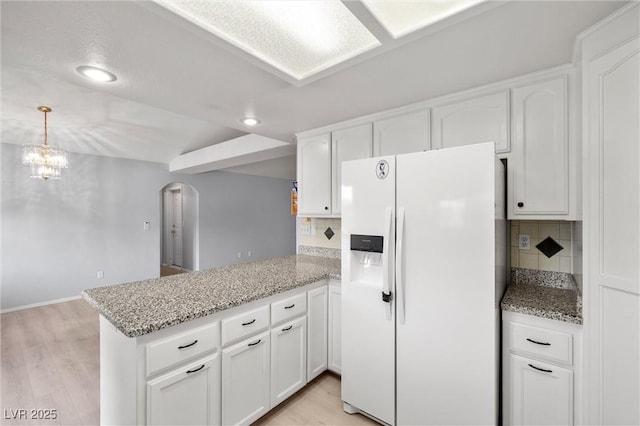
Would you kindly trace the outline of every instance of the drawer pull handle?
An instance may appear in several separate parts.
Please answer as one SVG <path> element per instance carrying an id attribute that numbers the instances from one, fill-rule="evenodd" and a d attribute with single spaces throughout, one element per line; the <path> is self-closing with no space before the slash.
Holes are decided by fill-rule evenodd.
<path id="1" fill-rule="evenodd" d="M 536 341 L 528 338 L 526 340 L 532 343 L 545 346 L 550 346 L 551 344 L 549 343 Z"/>
<path id="2" fill-rule="evenodd" d="M 251 343 L 248 344 L 248 346 L 254 346 L 260 343 L 261 341 L 261 339 L 258 340 L 258 341 Z"/>
<path id="3" fill-rule="evenodd" d="M 206 366 L 204 364 L 199 367 L 198 368 L 186 371 L 187 374 L 189 374 L 197 372 L 201 370 Z"/>
<path id="4" fill-rule="evenodd" d="M 290 309 L 294 307 L 295 305 L 295 303 L 288 306 L 285 306 L 284 309 Z"/>
<path id="5" fill-rule="evenodd" d="M 550 373 L 554 372 L 552 370 L 544 369 L 537 367 L 531 364 L 528 364 L 528 366 L 534 369 L 543 372 Z"/>
<path id="6" fill-rule="evenodd" d="M 283 331 L 288 331 L 292 329 L 292 325 L 286 328 L 283 328 L 282 331 L 285 332 Z"/>
<path id="7" fill-rule="evenodd" d="M 255 317 L 254 319 L 248 322 L 242 323 L 242 326 L 245 326 L 253 324 L 256 320 Z"/>
<path id="8" fill-rule="evenodd" d="M 191 343 L 186 345 L 178 346 L 178 349 L 184 349 L 190 347 L 194 345 L 199 341 L 197 340 L 195 340 Z"/>

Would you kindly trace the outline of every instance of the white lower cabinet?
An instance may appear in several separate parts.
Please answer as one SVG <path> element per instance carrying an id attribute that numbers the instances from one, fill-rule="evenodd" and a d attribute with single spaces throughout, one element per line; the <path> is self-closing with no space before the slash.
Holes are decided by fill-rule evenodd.
<path id="1" fill-rule="evenodd" d="M 510 358 L 511 392 L 511 415 L 510 424 L 515 425 L 573 425 L 573 372 L 569 369 L 527 358 L 511 354 Z"/>
<path id="2" fill-rule="evenodd" d="M 147 382 L 147 425 L 220 425 L 220 364 L 219 353 L 215 353 L 153 380 Z"/>
<path id="3" fill-rule="evenodd" d="M 266 331 L 243 341 L 222 351 L 222 424 L 227 425 L 248 424 L 256 420 L 270 409 L 270 332 Z"/>
<path id="4" fill-rule="evenodd" d="M 328 369 L 333 372 L 341 375 L 341 310 L 341 292 L 340 281 L 335 284 L 331 283 L 328 288 L 329 300 L 328 351 Z"/>
<path id="5" fill-rule="evenodd" d="M 306 383 L 306 357 L 307 353 L 306 318 L 302 317 L 295 320 L 285 323 L 271 331 L 271 406 L 274 407 L 303 387 Z"/>
<path id="6" fill-rule="evenodd" d="M 503 325 L 502 335 L 503 341 L 503 425 L 566 425 L 581 424 L 582 340 L 582 330 L 580 325 L 517 313 L 504 311 L 502 315 Z"/>
<path id="7" fill-rule="evenodd" d="M 307 354 L 308 356 L 307 383 L 327 369 L 328 341 L 328 316 L 327 285 L 308 291 L 308 345 Z"/>
<path id="8" fill-rule="evenodd" d="M 327 370 L 328 306 L 327 280 L 321 280 L 302 287 L 274 295 L 134 338 L 128 337 L 114 327 L 104 316 L 100 316 L 100 386 L 101 424 L 178 425 L 223 425 L 250 424 L 305 386 L 308 381 Z"/>

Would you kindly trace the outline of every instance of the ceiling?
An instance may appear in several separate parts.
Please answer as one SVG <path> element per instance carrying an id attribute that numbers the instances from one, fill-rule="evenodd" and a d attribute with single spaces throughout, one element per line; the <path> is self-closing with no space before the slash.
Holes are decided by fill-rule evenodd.
<path id="1" fill-rule="evenodd" d="M 441 22 L 432 28 L 419 31 L 387 47 L 375 49 L 325 73 L 309 83 L 296 86 L 222 40 L 150 1 L 5 1 L 1 1 L 1 143 L 40 144 L 42 139 L 42 115 L 35 107 L 44 104 L 54 108 L 49 117 L 50 143 L 68 151 L 166 163 L 179 155 L 241 136 L 250 132 L 293 143 L 294 133 L 571 62 L 576 35 L 621 7 L 628 2 L 604 1 L 524 1 L 490 2 L 475 13 Z M 292 156 L 229 169 L 236 172 L 293 179 L 296 159 Z M 118 75 L 114 83 L 93 83 L 74 71 L 80 65 L 97 65 Z M 349 1 L 344 4 L 378 35 L 382 32 L 361 2 Z M 250 129 L 239 121 L 247 115 L 259 117 L 261 124 Z"/>

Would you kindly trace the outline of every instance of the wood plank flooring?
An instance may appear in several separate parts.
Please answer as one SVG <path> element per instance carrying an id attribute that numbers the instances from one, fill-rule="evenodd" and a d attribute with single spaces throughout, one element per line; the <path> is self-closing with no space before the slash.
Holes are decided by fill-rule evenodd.
<path id="1" fill-rule="evenodd" d="M 0 315 L 0 356 L 1 360 L 0 403 L 0 425 L 50 425 L 54 424 L 71 425 L 99 425 L 99 327 L 98 314 L 82 299 L 9 313 Z M 343 412 L 340 396 L 340 379 L 336 375 L 325 373 L 258 421 L 256 425 L 338 425 L 377 424 L 365 417 L 360 415 L 349 415 Z M 46 420 L 31 418 L 31 409 L 56 409 L 58 418 Z M 20 408 L 26 410 L 27 419 L 11 419 Z"/>
<path id="2" fill-rule="evenodd" d="M 93 425 L 99 423 L 99 328 L 98 315 L 83 299 L 13 312 L 0 315 L 1 365 L 1 404 L 2 424 L 36 424 Z M 56 419 L 43 420 L 30 416 L 33 409 L 56 410 Z M 20 409 L 27 410 L 25 418 L 11 419 Z"/>
<path id="3" fill-rule="evenodd" d="M 332 373 L 327 372 L 314 379 L 311 383 L 278 406 L 252 425 L 257 426 L 304 425 L 379 425 L 367 417 L 358 414 L 349 415 L 342 410 L 340 377 Z"/>
<path id="4" fill-rule="evenodd" d="M 183 270 L 176 267 L 172 267 L 167 265 L 161 265 L 160 268 L 160 277 L 167 276 L 181 274 L 187 272 Z"/>

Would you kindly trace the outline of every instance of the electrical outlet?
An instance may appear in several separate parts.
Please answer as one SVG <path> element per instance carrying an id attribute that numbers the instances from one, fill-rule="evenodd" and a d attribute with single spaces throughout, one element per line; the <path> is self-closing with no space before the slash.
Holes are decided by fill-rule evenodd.
<path id="1" fill-rule="evenodd" d="M 239 252 L 237 254 L 237 258 L 241 258 L 242 254 L 243 253 Z"/>
<path id="2" fill-rule="evenodd" d="M 102 271 L 98 271 L 97 274 L 97 279 L 103 279 L 104 277 L 104 272 Z"/>
<path id="3" fill-rule="evenodd" d="M 519 249 L 522 250 L 530 250 L 530 246 L 531 242 L 530 240 L 530 236 L 525 234 L 519 234 L 519 239 L 518 237 L 519 245 Z"/>
<path id="4" fill-rule="evenodd" d="M 311 235 L 311 224 L 310 222 L 306 222 L 300 225 L 300 234 L 303 235 Z"/>
<path id="5" fill-rule="evenodd" d="M 252 256 L 252 252 L 250 251 L 247 252 L 247 257 L 251 257 Z"/>

